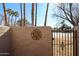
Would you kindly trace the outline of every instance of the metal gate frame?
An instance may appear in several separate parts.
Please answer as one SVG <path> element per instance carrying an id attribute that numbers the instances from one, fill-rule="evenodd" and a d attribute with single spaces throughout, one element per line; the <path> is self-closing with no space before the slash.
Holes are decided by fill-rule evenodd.
<path id="1" fill-rule="evenodd" d="M 52 56 L 77 56 L 77 30 L 74 29 L 73 27 L 72 29 L 66 29 L 64 28 L 64 29 L 56 29 L 55 27 L 52 31 L 53 34 L 52 34 L 53 37 L 52 37 Z M 60 47 L 58 47 L 59 45 L 62 46 L 62 55 L 60 55 L 60 53 L 58 54 L 58 52 L 57 52 L 57 55 L 55 55 L 56 54 L 55 50 L 56 50 L 56 46 L 57 46 L 57 49 L 60 49 L 59 52 L 61 50 Z M 72 52 L 71 52 L 71 50 L 69 50 L 70 49 L 70 46 L 69 45 L 71 45 L 69 42 L 69 38 L 71 40 L 71 34 L 73 37 L 72 36 L 73 44 L 72 45 L 73 47 L 72 48 L 73 49 Z M 67 51 L 66 50 L 67 48 L 65 47 L 65 55 L 63 54 L 63 48 L 65 46 L 68 45 L 68 50 L 70 51 L 68 52 L 68 55 L 66 54 Z M 60 35 L 60 32 L 62 36 L 62 39 L 61 40 L 62 40 L 62 44 L 60 45 L 60 36 L 59 35 Z M 54 44 L 56 39 L 56 38 L 59 38 L 59 42 L 57 42 L 57 44 Z M 68 44 L 65 44 L 63 43 L 63 38 L 65 39 L 65 43 L 66 43 L 66 41 L 68 40 Z M 66 33 L 70 33 L 68 35 Z M 63 35 L 65 35 L 65 37 L 63 37 Z M 55 34 L 55 31 L 57 34 Z M 66 36 L 68 36 L 66 39 Z M 72 53 L 72 55 L 70 53 Z M 70 35 L 70 37 L 69 36 Z M 56 37 L 57 36 L 57 37 Z M 68 39 L 67 39 L 68 38 Z M 70 52 L 70 53 L 69 52 Z"/>

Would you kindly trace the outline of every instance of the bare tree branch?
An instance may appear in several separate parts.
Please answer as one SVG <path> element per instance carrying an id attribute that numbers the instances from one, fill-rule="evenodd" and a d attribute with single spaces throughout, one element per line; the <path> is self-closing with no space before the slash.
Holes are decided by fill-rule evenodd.
<path id="1" fill-rule="evenodd" d="M 58 14 L 54 14 L 54 16 L 59 17 L 68 21 L 74 26 L 78 26 L 78 21 L 79 23 L 78 19 L 79 21 L 79 9 L 78 5 L 75 4 L 75 5 L 71 3 L 66 3 L 68 4 L 64 3 L 56 7 L 60 8 L 58 9 L 62 11 L 61 14 L 56 13 Z M 62 16 L 63 15 L 65 16 Z"/>
<path id="2" fill-rule="evenodd" d="M 64 19 L 68 21 L 74 26 L 75 26 L 72 21 L 67 18 L 67 17 L 55 14 L 53 15 L 62 19 Z"/>

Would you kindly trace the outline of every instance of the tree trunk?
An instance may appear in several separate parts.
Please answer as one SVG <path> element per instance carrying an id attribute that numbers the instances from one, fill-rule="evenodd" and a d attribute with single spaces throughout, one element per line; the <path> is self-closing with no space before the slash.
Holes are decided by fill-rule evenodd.
<path id="1" fill-rule="evenodd" d="M 6 10 L 5 3 L 3 3 L 3 5 L 4 15 L 5 25 L 7 25 L 7 21 Z"/>
<path id="2" fill-rule="evenodd" d="M 8 16 L 8 17 L 8 27 L 10 24 L 9 25 L 10 16 Z"/>
<path id="3" fill-rule="evenodd" d="M 48 11 L 49 3 L 47 3 L 46 13 L 45 18 L 44 26 L 46 26 L 47 21 L 47 17 Z"/>
<path id="4" fill-rule="evenodd" d="M 22 3 L 20 3 L 20 7 L 21 17 L 21 21 L 20 25 L 23 26 L 22 14 Z"/>
<path id="5" fill-rule="evenodd" d="M 25 17 L 26 19 L 25 15 L 26 17 L 26 13 L 25 2 L 24 4 L 24 17 L 23 26 L 25 26 Z"/>
<path id="6" fill-rule="evenodd" d="M 15 16 L 14 26 L 16 26 L 16 18 L 18 17 Z"/>
<path id="7" fill-rule="evenodd" d="M 70 18 L 72 21 L 73 25 L 76 25 L 73 19 L 72 10 L 72 3 L 69 3 L 70 13 Z"/>
<path id="8" fill-rule="evenodd" d="M 34 26 L 34 3 L 32 3 L 32 26 Z"/>
<path id="9" fill-rule="evenodd" d="M 13 22 L 13 15 L 11 18 L 11 26 L 13 26 L 12 20 Z"/>
<path id="10" fill-rule="evenodd" d="M 36 4 L 36 10 L 35 14 L 36 12 L 35 17 L 35 26 L 37 26 L 37 2 Z"/>

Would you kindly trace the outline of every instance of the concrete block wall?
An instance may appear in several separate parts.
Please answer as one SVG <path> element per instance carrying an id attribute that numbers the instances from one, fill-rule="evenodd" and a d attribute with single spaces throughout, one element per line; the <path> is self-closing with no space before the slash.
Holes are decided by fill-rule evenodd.
<path id="1" fill-rule="evenodd" d="M 11 42 L 11 54 L 14 55 L 23 56 L 21 55 L 26 56 L 51 56 L 52 54 L 52 37 L 51 28 L 49 27 L 38 27 L 38 28 L 42 33 L 42 38 L 41 38 L 38 40 L 33 40 L 32 36 L 31 38 L 31 32 L 36 28 L 34 27 L 28 27 L 24 28 L 20 27 L 14 27 L 13 29 L 12 27 L 10 31 L 11 35 L 11 39 L 12 37 Z"/>

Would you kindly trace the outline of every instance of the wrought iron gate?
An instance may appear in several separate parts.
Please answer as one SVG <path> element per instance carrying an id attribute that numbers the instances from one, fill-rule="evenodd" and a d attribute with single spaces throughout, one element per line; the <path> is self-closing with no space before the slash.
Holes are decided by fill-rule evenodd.
<path id="1" fill-rule="evenodd" d="M 52 55 L 55 56 L 72 56 L 77 55 L 77 51 L 76 53 L 77 49 L 76 50 L 77 45 L 77 31 L 74 29 L 58 29 L 54 28 L 52 31 L 52 37 L 53 35 L 52 42 Z"/>

